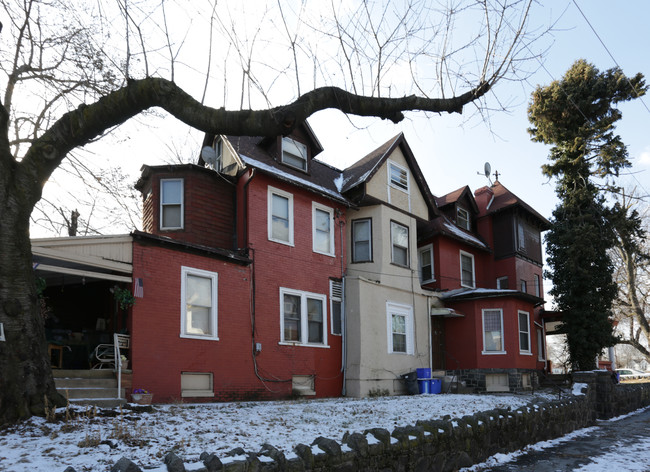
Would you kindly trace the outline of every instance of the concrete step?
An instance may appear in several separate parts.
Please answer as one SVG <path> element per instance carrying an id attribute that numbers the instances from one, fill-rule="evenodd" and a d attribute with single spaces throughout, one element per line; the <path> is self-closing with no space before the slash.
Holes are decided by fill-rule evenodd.
<path id="1" fill-rule="evenodd" d="M 87 399 L 110 398 L 117 398 L 117 385 L 113 388 L 94 388 L 90 387 L 86 388 L 77 388 L 57 389 L 58 392 L 65 397 L 71 400 L 76 399 Z M 125 389 L 121 388 L 120 397 L 125 398 Z"/>
<path id="2" fill-rule="evenodd" d="M 55 385 L 57 389 L 74 388 L 87 388 L 91 387 L 100 388 L 117 388 L 117 379 L 113 378 L 55 378 Z"/>
<path id="3" fill-rule="evenodd" d="M 83 406 L 96 406 L 100 408 L 117 408 L 127 403 L 125 398 L 98 398 L 94 399 L 70 399 L 70 404 L 74 405 Z"/>
<path id="4" fill-rule="evenodd" d="M 110 369 L 75 370 L 57 369 L 53 369 L 52 371 L 54 379 L 63 378 L 79 378 L 92 379 L 111 378 L 115 378 L 116 374 L 114 370 Z"/>

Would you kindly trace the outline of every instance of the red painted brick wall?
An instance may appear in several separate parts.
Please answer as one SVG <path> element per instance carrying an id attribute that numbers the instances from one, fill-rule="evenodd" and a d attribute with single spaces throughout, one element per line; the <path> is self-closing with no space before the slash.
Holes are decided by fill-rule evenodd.
<path id="1" fill-rule="evenodd" d="M 341 248 L 346 245 L 341 243 L 339 225 L 334 223 L 335 257 L 312 252 L 312 200 L 344 212 L 345 208 L 313 193 L 271 178 L 263 174 L 256 174 L 246 188 L 248 207 L 247 211 L 238 210 L 238 214 L 245 215 L 248 232 L 247 246 L 251 248 L 251 256 L 254 260 L 256 286 L 255 291 L 256 320 L 255 341 L 262 343 L 262 352 L 258 358 L 260 368 L 269 376 L 283 378 L 289 375 L 315 375 L 316 391 L 318 396 L 339 396 L 342 388 L 341 359 L 341 336 L 331 334 L 331 315 L 329 291 L 329 277 L 341 278 Z M 327 347 L 280 345 L 281 333 L 280 291 L 281 287 L 327 296 Z M 294 246 L 268 241 L 268 207 L 267 198 L 269 185 L 292 194 L 294 213 Z M 243 180 L 239 182 L 243 194 Z"/>
<path id="2" fill-rule="evenodd" d="M 174 170 L 154 173 L 145 187 L 151 190 L 151 194 L 145 198 L 143 209 L 143 227 L 145 232 L 168 237 L 196 244 L 229 249 L 235 249 L 235 185 L 226 181 L 215 173 L 211 171 L 198 168 L 179 167 Z M 160 179 L 180 178 L 184 179 L 184 228 L 179 230 L 160 230 Z"/>
<path id="3" fill-rule="evenodd" d="M 510 297 L 497 298 L 449 303 L 448 305 L 464 315 L 464 318 L 450 318 L 446 320 L 446 336 L 448 341 L 446 349 L 450 355 L 446 360 L 447 369 L 467 369 L 510 368 L 531 369 L 542 368 L 543 364 L 537 363 L 538 351 L 536 329 L 534 321 L 541 322 L 535 316 L 533 304 Z M 504 345 L 506 354 L 498 354 L 482 355 L 483 343 L 482 309 L 501 308 L 503 313 Z M 518 310 L 528 312 L 530 323 L 529 329 L 532 354 L 520 354 L 519 340 Z"/>
<path id="4" fill-rule="evenodd" d="M 343 207 L 311 192 L 291 186 L 258 173 L 248 187 L 248 200 L 242 199 L 245 179 L 239 181 L 238 215 L 249 228 L 249 244 L 254 263 L 251 267 L 234 264 L 209 257 L 138 242 L 134 243 L 134 277 L 142 277 L 144 281 L 144 298 L 137 300 L 131 319 L 133 386 L 154 392 L 154 401 L 175 401 L 181 398 L 181 372 L 213 372 L 215 400 L 282 398 L 292 395 L 292 375 L 311 375 L 315 377 L 315 389 L 318 397 L 339 396 L 342 388 L 341 361 L 341 336 L 331 334 L 331 313 L 329 291 L 329 277 L 341 277 L 341 242 L 338 224 L 334 225 L 336 256 L 332 257 L 312 252 L 312 201 L 344 211 Z M 186 266 L 218 273 L 218 341 L 181 338 L 181 266 Z M 280 344 L 281 337 L 280 287 L 327 296 L 326 318 L 327 345 L 322 347 Z M 293 248 L 267 240 L 267 197 L 269 184 L 293 194 L 295 243 Z M 254 342 L 261 343 L 262 349 L 256 356 L 257 374 L 252 352 Z M 186 213 L 191 211 L 186 197 Z M 245 200 L 248 204 L 247 212 L 243 206 Z"/>

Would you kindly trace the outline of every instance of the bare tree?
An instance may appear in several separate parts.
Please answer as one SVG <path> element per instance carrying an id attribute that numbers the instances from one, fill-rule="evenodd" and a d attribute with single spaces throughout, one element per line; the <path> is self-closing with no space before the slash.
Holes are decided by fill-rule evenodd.
<path id="1" fill-rule="evenodd" d="M 112 133 L 124 133 L 137 116 L 156 108 L 197 130 L 215 134 L 275 136 L 286 134 L 317 111 L 335 107 L 346 114 L 402 121 L 405 112 L 460 113 L 468 103 L 481 104 L 500 79 L 517 77 L 523 56 L 530 56 L 525 27 L 532 1 L 455 1 L 434 9 L 435 3 L 415 0 L 372 2 L 317 2 L 322 10 L 291 10 L 295 3 L 287 1 L 259 12 L 245 2 L 216 2 L 203 11 L 206 3 L 139 0 L 109 2 L 2 0 L 6 19 L 0 61 L 5 87 L 0 116 L 0 314 L 6 338 L 0 345 L 0 423 L 44 413 L 45 400 L 58 405 L 64 400 L 56 393 L 46 352 L 44 329 L 36 291 L 29 237 L 30 218 L 42 195 L 43 188 L 54 172 L 72 162 L 78 171 L 91 156 L 81 150 Z M 207 67 L 206 80 L 194 80 L 202 65 Z M 173 16 L 175 24 L 187 25 L 174 32 L 168 27 Z M 197 88 L 201 103 L 190 95 Z M 215 28 L 214 35 L 205 34 L 206 27 Z M 204 31 L 196 43 L 195 31 Z M 227 91 L 230 85 L 237 87 L 232 94 Z M 176 84 L 186 83 L 187 92 Z"/>
<path id="2" fill-rule="evenodd" d="M 618 286 L 618 294 L 613 306 L 615 318 L 618 323 L 616 327 L 616 333 L 619 337 L 621 344 L 627 344 L 636 351 L 636 358 L 643 358 L 646 362 L 650 362 L 650 308 L 648 296 L 650 295 L 650 244 L 646 238 L 649 218 L 648 205 L 640 200 L 632 190 L 629 195 L 622 191 L 617 197 L 618 206 L 625 215 L 631 215 L 631 221 L 637 221 L 640 226 L 630 228 L 628 224 L 616 226 L 617 244 L 613 250 L 611 256 L 615 269 L 614 276 Z"/>

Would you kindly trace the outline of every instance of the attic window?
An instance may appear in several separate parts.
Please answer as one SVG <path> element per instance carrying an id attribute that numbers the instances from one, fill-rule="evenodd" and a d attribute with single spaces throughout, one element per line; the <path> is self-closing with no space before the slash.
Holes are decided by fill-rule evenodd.
<path id="1" fill-rule="evenodd" d="M 408 170 L 390 161 L 389 166 L 389 181 L 390 185 L 398 188 L 407 192 L 409 191 L 409 179 Z"/>
<path id="2" fill-rule="evenodd" d="M 457 207 L 457 211 L 456 220 L 457 225 L 462 228 L 469 231 L 470 229 L 470 219 L 469 212 L 465 209 L 461 207 Z"/>
<path id="3" fill-rule="evenodd" d="M 284 137 L 282 140 L 282 161 L 283 163 L 299 169 L 305 171 L 307 170 L 307 146 L 289 137 Z"/>

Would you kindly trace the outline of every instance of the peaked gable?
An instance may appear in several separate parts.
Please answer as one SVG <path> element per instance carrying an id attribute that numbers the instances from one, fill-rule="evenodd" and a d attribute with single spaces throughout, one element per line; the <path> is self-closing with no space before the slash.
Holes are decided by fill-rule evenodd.
<path id="1" fill-rule="evenodd" d="M 372 195 L 372 190 L 369 185 L 375 184 L 377 179 L 382 180 L 377 185 L 381 187 L 387 186 L 392 181 L 395 187 L 401 187 L 409 192 L 409 199 L 413 197 L 410 193 L 413 189 L 417 189 L 428 211 L 428 215 L 422 215 L 426 219 L 439 214 L 432 194 L 417 162 L 403 134 L 400 133 L 377 148 L 363 158 L 344 170 L 343 177 L 342 193 L 352 200 L 356 204 L 363 204 L 364 200 L 370 200 L 373 204 L 382 201 L 390 203 L 390 193 L 384 198 L 378 195 Z M 410 171 L 407 178 L 399 174 L 401 169 Z M 390 177 L 391 167 L 398 174 Z M 400 179 L 409 179 L 401 183 Z"/>
<path id="2" fill-rule="evenodd" d="M 549 221 L 529 205 L 509 190 L 497 180 L 490 188 L 484 187 L 475 191 L 476 194 L 488 192 L 492 194 L 491 198 L 487 203 L 485 207 L 480 208 L 480 215 L 494 214 L 509 209 L 521 208 L 533 218 L 539 225 L 542 230 L 549 229 L 551 225 Z"/>

